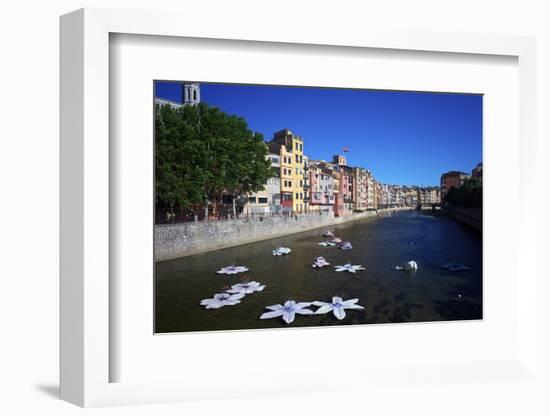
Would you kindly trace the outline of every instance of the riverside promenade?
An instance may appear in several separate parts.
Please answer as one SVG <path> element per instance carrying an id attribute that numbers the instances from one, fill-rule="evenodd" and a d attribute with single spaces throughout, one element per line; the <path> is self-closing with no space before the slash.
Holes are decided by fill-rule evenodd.
<path id="1" fill-rule="evenodd" d="M 227 220 L 192 222 L 173 224 L 155 225 L 155 250 L 154 257 L 157 262 L 188 256 L 288 235 L 369 218 L 374 218 L 385 213 L 413 209 L 408 207 L 391 208 L 352 214 L 347 216 L 336 217 L 331 213 L 312 213 L 287 216 L 262 217 Z"/>

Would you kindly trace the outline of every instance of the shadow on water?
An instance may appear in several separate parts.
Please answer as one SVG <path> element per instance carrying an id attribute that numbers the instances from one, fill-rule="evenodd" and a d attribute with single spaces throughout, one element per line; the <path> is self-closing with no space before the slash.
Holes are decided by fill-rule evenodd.
<path id="1" fill-rule="evenodd" d="M 322 229 L 158 263 L 156 267 L 156 332 L 173 332 L 215 330 L 274 328 L 286 326 L 280 319 L 258 320 L 266 305 L 282 303 L 288 299 L 299 301 L 329 301 L 335 294 L 345 299 L 356 298 L 365 309 L 348 311 L 345 320 L 337 321 L 332 314 L 307 316 L 298 316 L 292 326 L 305 326 L 482 319 L 482 253 L 481 234 L 445 217 L 427 216 L 417 212 L 403 212 L 395 214 L 331 227 L 337 236 L 352 243 L 354 249 L 345 251 L 332 247 L 321 247 L 317 243 L 323 240 Z M 267 286 L 263 291 L 246 296 L 239 305 L 213 310 L 205 310 L 198 304 L 201 300 L 245 279 L 256 280 Z M 231 264 L 246 265 L 251 269 L 244 275 L 224 276 L 214 273 L 220 268 Z M 348 263 L 365 265 L 366 270 L 354 274 L 334 272 L 333 266 Z M 470 270 L 452 273 L 440 267 L 449 262 L 468 264 Z M 415 260 L 420 268 L 415 272 L 393 270 L 396 265 L 403 265 L 410 260 Z M 332 266 L 314 270 L 310 265 L 316 256 L 324 256 Z M 278 258 L 271 255 L 271 250 L 280 245 L 290 247 L 293 253 Z"/>

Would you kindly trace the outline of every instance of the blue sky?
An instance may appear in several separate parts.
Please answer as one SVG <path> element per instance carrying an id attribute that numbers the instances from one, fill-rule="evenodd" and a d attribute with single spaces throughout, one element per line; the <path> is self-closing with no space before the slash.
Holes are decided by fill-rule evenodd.
<path id="1" fill-rule="evenodd" d="M 452 170 L 470 171 L 482 158 L 482 96 L 475 95 L 366 90 L 290 87 L 282 87 L 201 83 L 201 101 L 219 108 L 228 113 L 244 117 L 252 130 L 261 132 L 267 140 L 271 139 L 274 132 L 287 127 L 304 139 L 304 151 L 310 158 L 330 160 L 334 154 L 342 153 L 342 147 L 349 147 L 349 153 L 345 153 L 349 165 L 366 167 L 371 170 L 379 182 L 406 185 L 438 185 L 441 173 Z M 156 82 L 156 96 L 181 102 L 182 83 Z"/>

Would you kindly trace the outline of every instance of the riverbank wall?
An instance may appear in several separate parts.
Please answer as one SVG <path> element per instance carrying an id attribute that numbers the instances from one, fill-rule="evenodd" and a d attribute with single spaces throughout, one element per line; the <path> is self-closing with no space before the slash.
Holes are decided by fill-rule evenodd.
<path id="1" fill-rule="evenodd" d="M 482 231 L 482 208 L 466 208 L 454 206 L 446 203 L 443 207 L 444 212 L 451 217 L 456 220 L 460 222 L 470 226 L 478 230 L 478 231 Z"/>
<path id="2" fill-rule="evenodd" d="M 262 217 L 230 220 L 191 222 L 185 223 L 156 225 L 154 231 L 154 256 L 156 262 L 177 258 L 269 239 L 311 230 L 326 227 L 377 216 L 388 212 L 404 210 L 409 208 L 396 208 L 352 214 L 348 216 L 336 217 L 331 213 L 327 214 L 316 214 L 312 213 L 289 216 Z"/>

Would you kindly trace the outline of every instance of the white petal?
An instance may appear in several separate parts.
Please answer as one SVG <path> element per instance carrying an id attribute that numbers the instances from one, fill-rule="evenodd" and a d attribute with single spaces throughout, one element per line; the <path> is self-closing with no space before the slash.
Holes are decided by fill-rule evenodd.
<path id="1" fill-rule="evenodd" d="M 213 302 L 209 302 L 206 306 L 206 309 L 218 309 L 224 306 L 225 305 L 221 302 L 217 301 L 211 301 Z"/>
<path id="2" fill-rule="evenodd" d="M 344 306 L 342 306 L 346 309 L 357 309 L 361 310 L 365 308 L 364 307 L 359 305 L 353 304 Z"/>
<path id="3" fill-rule="evenodd" d="M 277 305 L 266 306 L 265 309 L 272 310 L 274 311 L 279 310 L 283 308 L 283 305 L 279 304 L 275 304 Z"/>
<path id="4" fill-rule="evenodd" d="M 296 309 L 294 312 L 298 314 L 305 315 L 310 315 L 315 313 L 312 310 L 308 309 Z"/>
<path id="5" fill-rule="evenodd" d="M 346 307 L 346 306 L 350 306 L 358 302 L 358 298 L 356 298 L 344 301 L 343 302 L 341 298 L 337 298 L 340 299 L 340 303 L 342 303 L 342 305 Z M 336 298 L 333 298 L 333 303 L 335 303 L 334 300 Z"/>
<path id="6" fill-rule="evenodd" d="M 287 300 L 284 304 L 285 307 L 292 307 L 296 305 L 296 302 L 293 300 Z"/>
<path id="7" fill-rule="evenodd" d="M 269 319 L 277 317 L 283 315 L 284 311 L 282 309 L 278 310 L 264 313 L 260 316 L 260 319 Z"/>
<path id="8" fill-rule="evenodd" d="M 283 313 L 283 320 L 288 324 L 292 323 L 293 322 L 295 318 L 295 314 L 294 311 L 286 312 L 285 310 Z"/>
<path id="9" fill-rule="evenodd" d="M 319 301 L 314 301 L 313 303 L 312 301 L 312 305 L 320 307 L 320 306 L 329 305 L 330 305 L 330 303 Z"/>
<path id="10" fill-rule="evenodd" d="M 299 309 L 311 306 L 311 302 L 299 302 L 301 303 L 296 303 L 295 306 L 296 309 Z"/>
<path id="11" fill-rule="evenodd" d="M 324 314 L 330 312 L 334 308 L 332 304 L 330 304 L 326 303 L 326 304 L 322 306 L 314 312 L 316 313 L 314 314 Z"/>
<path id="12" fill-rule="evenodd" d="M 336 296 L 332 298 L 332 302 L 333 304 L 337 304 L 342 303 L 342 299 L 343 298 L 339 297 Z"/>
<path id="13" fill-rule="evenodd" d="M 344 319 L 346 315 L 345 311 L 343 307 L 336 307 L 338 308 L 334 308 L 333 311 L 335 317 L 340 320 Z"/>
<path id="14" fill-rule="evenodd" d="M 228 306 L 232 306 L 240 303 L 240 300 L 234 300 L 230 299 L 228 300 L 223 302 L 224 304 Z"/>
<path id="15" fill-rule="evenodd" d="M 237 293 L 239 294 L 234 294 L 230 296 L 229 300 L 236 300 L 241 299 L 246 295 L 243 293 Z"/>
<path id="16" fill-rule="evenodd" d="M 265 287 L 265 285 L 260 285 L 262 286 L 258 286 L 256 289 L 256 291 L 262 291 Z"/>

